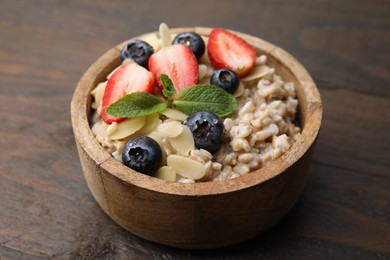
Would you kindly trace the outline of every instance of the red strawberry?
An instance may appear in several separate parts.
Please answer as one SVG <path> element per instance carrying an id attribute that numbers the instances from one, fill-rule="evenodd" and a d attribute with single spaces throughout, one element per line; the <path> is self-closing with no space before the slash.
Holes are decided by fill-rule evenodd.
<path id="1" fill-rule="evenodd" d="M 109 124 L 115 122 L 119 122 L 125 119 L 123 118 L 118 118 L 110 115 L 106 113 L 106 109 L 112 104 L 127 94 L 134 92 L 146 92 L 153 93 L 154 89 L 154 79 L 152 74 L 146 69 L 136 63 L 132 62 L 124 65 L 117 69 L 109 79 L 106 87 L 102 102 L 102 107 L 101 116 L 104 121 Z"/>
<path id="2" fill-rule="evenodd" d="M 234 71 L 241 77 L 245 75 L 254 67 L 256 60 L 256 53 L 254 47 L 241 38 L 239 36 L 221 28 L 216 28 L 211 31 L 209 36 L 208 47 L 208 55 L 210 60 L 212 64 L 216 69 L 227 68 Z"/>
<path id="3" fill-rule="evenodd" d="M 160 88 L 163 89 L 163 85 L 160 78 L 161 74 L 166 74 L 172 81 L 177 92 L 187 87 L 194 85 L 198 82 L 198 63 L 196 58 L 194 54 L 191 49 L 186 46 L 182 44 L 176 44 L 163 48 L 157 52 L 152 55 L 149 60 L 149 69 L 153 74 Z"/>

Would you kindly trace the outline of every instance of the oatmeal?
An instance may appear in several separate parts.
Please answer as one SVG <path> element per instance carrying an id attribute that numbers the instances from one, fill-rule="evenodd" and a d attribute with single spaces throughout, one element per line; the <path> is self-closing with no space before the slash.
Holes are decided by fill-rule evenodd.
<path id="1" fill-rule="evenodd" d="M 229 79 L 236 74 L 238 80 L 235 86 L 229 85 L 224 89 L 232 94 L 236 101 L 237 108 L 227 116 L 221 117 L 218 124 L 213 118 L 213 131 L 216 131 L 213 142 L 204 146 L 194 135 L 193 125 L 188 123 L 189 119 L 188 115 L 172 106 L 156 113 L 124 119 L 116 120 L 110 115 L 102 115 L 106 108 L 103 103 L 107 101 L 107 81 L 99 83 L 91 93 L 94 97 L 94 101 L 91 106 L 93 110 L 91 129 L 97 140 L 107 152 L 119 161 L 123 163 L 123 151 L 130 141 L 138 137 L 148 137 L 147 142 L 152 142 L 161 148 L 161 160 L 150 175 L 170 181 L 177 181 L 185 183 L 232 179 L 256 170 L 273 161 L 285 153 L 297 139 L 300 133 L 300 128 L 296 123 L 296 116 L 298 103 L 293 82 L 285 82 L 273 68 L 267 65 L 267 57 L 263 55 L 252 57 L 247 55 L 253 62 L 250 68 L 241 64 L 233 75 L 222 76 Z M 176 95 L 189 85 L 200 84 L 209 84 L 215 74 L 215 62 L 206 51 L 202 56 L 197 52 L 196 71 L 189 67 L 193 62 L 194 58 L 182 65 L 177 61 L 190 76 L 180 81 L 175 81 Z M 150 54 L 152 61 L 146 69 L 142 72 L 143 82 L 147 82 L 140 91 L 153 93 L 160 99 L 165 98 L 158 90 L 153 89 L 156 84 L 160 86 L 161 82 L 144 72 L 148 69 L 154 72 L 156 67 L 160 68 L 160 60 Z M 168 48 L 167 34 L 166 30 L 162 32 L 163 41 L 153 34 L 148 36 L 143 40 L 149 43 L 156 54 L 163 48 L 169 52 L 174 51 Z M 134 61 L 124 58 L 123 63 L 115 74 L 111 73 L 106 80 L 114 75 L 131 68 Z M 201 36 L 206 48 L 210 48 L 208 37 Z M 189 48 L 180 47 L 179 51 L 186 55 Z M 177 35 L 170 35 L 171 39 Z"/>

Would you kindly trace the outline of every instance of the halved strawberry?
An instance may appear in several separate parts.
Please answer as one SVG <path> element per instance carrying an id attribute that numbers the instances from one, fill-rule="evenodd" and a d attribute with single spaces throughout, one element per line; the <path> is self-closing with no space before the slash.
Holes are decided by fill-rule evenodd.
<path id="1" fill-rule="evenodd" d="M 207 49 L 209 58 L 212 64 L 216 69 L 227 68 L 234 71 L 241 77 L 248 73 L 254 66 L 256 61 L 256 53 L 254 47 L 248 43 L 243 39 L 237 35 L 224 29 L 220 28 L 216 28 L 211 31 L 209 36 L 208 45 Z"/>
<path id="2" fill-rule="evenodd" d="M 191 49 L 186 46 L 182 44 L 170 45 L 172 46 L 165 47 L 160 50 L 152 55 L 149 60 L 149 69 L 153 74 L 160 88 L 163 89 L 163 85 L 160 78 L 161 74 L 166 74 L 172 81 L 177 92 L 185 88 L 193 85 L 198 82 L 198 63 L 196 58 Z"/>
<path id="3" fill-rule="evenodd" d="M 123 118 L 118 118 L 110 115 L 106 113 L 106 109 L 112 104 L 127 94 L 134 92 L 146 92 L 153 93 L 154 89 L 154 78 L 152 74 L 148 70 L 141 66 L 133 62 L 126 64 L 117 69 L 109 79 L 106 87 L 102 102 L 102 107 L 101 116 L 104 121 L 109 124 L 115 122 L 119 122 L 125 119 Z"/>

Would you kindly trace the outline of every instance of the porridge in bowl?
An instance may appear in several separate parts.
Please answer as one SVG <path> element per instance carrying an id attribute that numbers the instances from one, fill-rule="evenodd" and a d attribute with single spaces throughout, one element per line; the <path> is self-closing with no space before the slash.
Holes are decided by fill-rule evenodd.
<path id="1" fill-rule="evenodd" d="M 278 47 L 259 38 L 239 32 L 232 32 L 244 39 L 244 43 L 222 29 L 195 27 L 191 28 L 178 28 L 145 34 L 111 48 L 91 65 L 80 80 L 73 96 L 71 106 L 71 118 L 77 148 L 86 183 L 97 203 L 111 219 L 130 232 L 142 238 L 159 243 L 176 247 L 198 249 L 223 247 L 245 241 L 267 230 L 281 220 L 293 206 L 304 190 L 322 118 L 322 102 L 316 85 L 304 67 L 288 53 Z M 194 31 L 200 35 L 205 48 L 202 56 L 199 51 L 176 46 L 171 42 L 179 35 L 179 40 L 191 47 L 194 40 L 180 34 Z M 142 40 L 152 47 L 134 45 L 144 49 L 144 54 L 128 59 L 127 55 L 132 55 L 133 39 Z M 143 62 L 141 57 L 148 57 L 148 63 Z M 239 83 L 236 78 L 232 71 L 238 75 Z M 227 47 L 233 49 L 227 53 Z"/>
<path id="2" fill-rule="evenodd" d="M 166 26 L 161 25 L 159 38 L 155 34 L 126 43 L 122 51 L 122 64 L 110 73 L 105 81 L 99 83 L 91 92 L 94 98 L 91 106 L 93 110 L 91 129 L 97 141 L 117 160 L 135 170 L 164 180 L 188 183 L 232 179 L 256 170 L 281 157 L 292 145 L 301 133 L 301 129 L 296 119 L 298 102 L 294 83 L 285 81 L 268 62 L 265 54 L 256 55 L 255 49 L 247 42 L 235 34 L 220 28 L 213 29 L 208 37 L 186 32 L 176 35 L 170 33 Z M 115 111 L 110 114 L 110 109 Z"/>

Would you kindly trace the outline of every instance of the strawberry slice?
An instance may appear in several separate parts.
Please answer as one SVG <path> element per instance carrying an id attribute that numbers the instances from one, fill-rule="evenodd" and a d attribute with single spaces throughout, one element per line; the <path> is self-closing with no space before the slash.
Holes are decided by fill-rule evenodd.
<path id="1" fill-rule="evenodd" d="M 101 116 L 104 121 L 109 124 L 115 122 L 119 122 L 125 119 L 123 118 L 118 118 L 110 115 L 106 113 L 106 109 L 112 104 L 127 94 L 134 92 L 146 92 L 153 93 L 154 89 L 154 79 L 152 74 L 146 69 L 136 63 L 132 62 L 124 65 L 117 69 L 109 79 L 106 87 L 102 102 L 102 107 Z"/>
<path id="2" fill-rule="evenodd" d="M 255 66 L 256 58 L 256 53 L 254 47 L 241 38 L 237 35 L 224 29 L 220 28 L 216 28 L 211 31 L 209 36 L 208 47 L 207 46 L 208 54 L 209 58 L 212 64 L 216 69 L 227 68 L 234 71 L 241 77 L 245 75 Z"/>
<path id="3" fill-rule="evenodd" d="M 185 88 L 193 85 L 198 82 L 198 63 L 196 58 L 191 49 L 186 46 L 182 44 L 170 45 L 172 46 L 165 47 L 160 50 L 152 55 L 149 60 L 149 68 L 151 72 L 152 72 L 159 87 L 163 90 L 163 85 L 160 78 L 161 74 L 166 74 L 172 81 L 177 92 Z"/>

